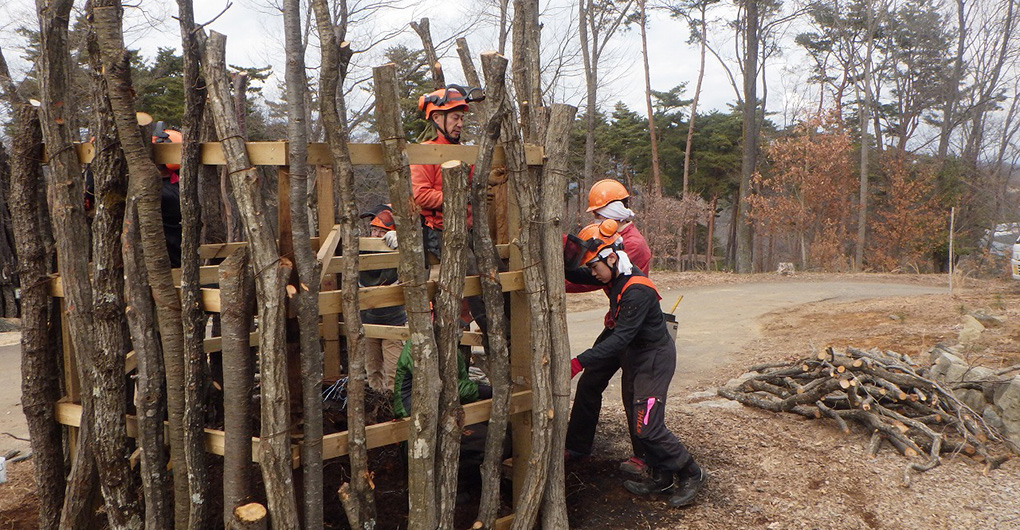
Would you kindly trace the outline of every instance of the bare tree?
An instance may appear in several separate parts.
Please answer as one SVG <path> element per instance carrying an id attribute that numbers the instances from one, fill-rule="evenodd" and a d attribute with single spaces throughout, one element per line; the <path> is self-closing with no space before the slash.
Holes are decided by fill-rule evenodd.
<path id="1" fill-rule="evenodd" d="M 594 179 L 593 175 L 595 156 L 595 133 L 598 109 L 598 92 L 600 81 L 599 70 L 602 58 L 608 44 L 623 23 L 630 14 L 633 0 L 629 0 L 619 5 L 614 2 L 597 2 L 593 0 L 578 0 L 579 22 L 578 26 L 585 76 L 586 95 L 585 116 L 585 128 L 586 129 L 583 177 L 582 185 Z"/>
<path id="2" fill-rule="evenodd" d="M 758 126 L 757 111 L 758 105 L 757 90 L 759 29 L 760 19 L 758 15 L 758 0 L 746 0 L 742 31 L 744 35 L 745 50 L 742 57 L 743 73 L 743 151 L 740 186 L 736 210 L 737 214 L 733 221 L 736 225 L 736 248 L 737 252 L 736 269 L 738 273 L 752 273 L 752 252 L 753 236 L 750 225 L 747 221 L 747 211 L 749 206 L 747 199 L 751 193 L 751 176 L 755 170 L 757 163 Z"/>
<path id="3" fill-rule="evenodd" d="M 642 54 L 645 89 L 645 98 L 651 150 L 652 181 L 649 186 L 649 190 L 653 199 L 659 197 L 662 192 L 660 168 L 659 167 L 658 136 L 655 126 L 654 113 L 651 98 L 650 70 L 648 57 L 647 36 L 647 19 L 646 0 L 638 0 L 639 22 L 642 45 Z"/>

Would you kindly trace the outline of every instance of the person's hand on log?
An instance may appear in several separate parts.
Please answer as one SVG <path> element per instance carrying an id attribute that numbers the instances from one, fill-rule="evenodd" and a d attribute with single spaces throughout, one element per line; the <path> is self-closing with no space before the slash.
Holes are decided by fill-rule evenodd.
<path id="1" fill-rule="evenodd" d="M 398 247 L 398 243 L 397 234 L 395 230 L 387 231 L 383 237 L 383 239 L 386 245 L 392 249 L 396 250 Z"/>

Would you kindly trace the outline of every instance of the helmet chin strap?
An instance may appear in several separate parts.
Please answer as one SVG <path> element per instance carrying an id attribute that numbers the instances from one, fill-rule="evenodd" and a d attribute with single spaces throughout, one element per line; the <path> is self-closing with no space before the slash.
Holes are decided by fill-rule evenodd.
<path id="1" fill-rule="evenodd" d="M 433 126 L 446 140 L 452 144 L 460 144 L 460 137 L 454 138 L 448 135 L 447 131 L 445 130 L 447 121 L 447 115 L 444 111 L 443 118 L 444 126 L 441 128 L 435 119 L 429 120 Z"/>

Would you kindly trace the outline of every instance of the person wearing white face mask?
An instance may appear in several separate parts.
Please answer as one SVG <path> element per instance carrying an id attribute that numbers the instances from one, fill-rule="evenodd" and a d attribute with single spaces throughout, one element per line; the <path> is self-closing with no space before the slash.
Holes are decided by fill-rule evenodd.
<path id="1" fill-rule="evenodd" d="M 590 366 L 580 377 L 570 415 L 566 440 L 566 458 L 571 459 L 583 459 L 591 453 L 602 404 L 602 395 L 611 380 L 620 369 L 620 363 L 614 358 L 606 358 L 596 365 Z M 650 273 L 651 251 L 644 237 L 633 222 L 635 214 L 628 206 L 630 194 L 622 184 L 612 178 L 597 181 L 592 187 L 588 196 L 589 207 L 587 211 L 593 214 L 597 221 L 609 219 L 618 222 L 618 233 L 630 262 L 646 276 Z M 640 475 L 647 471 L 640 445 L 635 442 L 632 432 L 633 455 L 620 464 L 620 470 L 634 474 Z M 566 287 L 567 293 L 586 292 L 602 289 L 609 291 L 606 286 L 574 283 L 567 280 Z M 611 313 L 605 315 L 605 328 L 610 329 L 615 325 Z"/>
<path id="2" fill-rule="evenodd" d="M 610 219 L 585 227 L 571 240 L 575 250 L 572 255 L 582 257 L 574 262 L 585 266 L 566 270 L 567 277 L 576 282 L 585 282 L 606 286 L 613 323 L 592 346 L 571 360 L 571 377 L 581 373 L 591 366 L 600 366 L 610 359 L 616 360 L 623 369 L 622 382 L 625 409 L 632 441 L 643 455 L 650 472 L 641 480 L 625 480 L 624 487 L 630 492 L 639 495 L 658 493 L 669 495 L 668 502 L 673 508 L 691 505 L 707 480 L 707 474 L 693 458 L 687 449 L 665 425 L 665 407 L 670 383 L 676 368 L 676 348 L 659 304 L 660 297 L 654 283 L 634 267 L 626 251 L 621 247 L 622 239 L 617 232 L 618 223 Z"/>

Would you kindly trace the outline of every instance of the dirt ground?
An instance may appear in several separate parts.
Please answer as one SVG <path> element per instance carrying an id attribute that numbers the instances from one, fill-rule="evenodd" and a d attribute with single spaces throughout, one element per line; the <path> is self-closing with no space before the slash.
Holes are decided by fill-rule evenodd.
<path id="1" fill-rule="evenodd" d="M 1009 366 L 1020 362 L 1020 284 L 968 281 L 950 297 L 947 289 L 941 294 L 846 301 L 823 300 L 768 312 L 759 319 L 761 333 L 742 349 L 739 360 L 701 373 L 702 386 L 672 399 L 667 407 L 667 423 L 710 473 L 710 480 L 697 505 L 681 510 L 669 509 L 663 498 L 637 499 L 620 486 L 627 476 L 616 468 L 631 453 L 621 412 L 614 397 L 607 395 L 592 458 L 568 467 L 568 495 L 572 528 L 741 530 L 755 528 L 774 530 L 919 529 L 1020 529 L 1020 459 L 1010 460 L 998 470 L 985 473 L 983 465 L 964 457 L 946 458 L 941 466 L 921 475 L 914 474 L 910 488 L 901 487 L 903 471 L 909 460 L 888 449 L 871 459 L 865 452 L 869 434 L 859 428 L 846 437 L 830 423 L 751 409 L 713 396 L 714 388 L 741 374 L 747 366 L 764 361 L 800 359 L 828 346 L 890 349 L 925 359 L 925 352 L 937 342 L 955 343 L 962 315 L 974 311 L 1005 317 L 1005 326 L 987 329 L 975 344 L 963 352 L 971 362 L 988 366 Z M 913 282 L 934 287 L 945 287 L 945 277 L 868 277 L 867 281 Z M 697 284 L 697 279 L 678 275 L 669 279 L 653 275 L 660 286 Z M 775 282 L 777 290 L 794 279 L 759 276 L 732 281 Z M 858 281 L 847 276 L 801 276 L 797 281 Z"/>
<path id="2" fill-rule="evenodd" d="M 581 529 L 830 530 L 869 529 L 1020 529 L 1020 458 L 986 474 L 982 465 L 964 457 L 946 458 L 941 466 L 914 477 L 910 488 L 900 486 L 907 459 L 888 449 L 871 459 L 865 452 L 869 434 L 859 430 L 845 436 L 829 423 L 750 409 L 714 396 L 714 389 L 758 362 L 803 358 L 827 346 L 890 349 L 924 358 L 925 351 L 938 342 L 955 343 L 962 314 L 978 311 L 1006 318 L 1004 326 L 988 329 L 963 354 L 974 363 L 990 366 L 1009 366 L 1020 362 L 1020 283 L 965 281 L 950 296 L 945 277 L 874 275 L 753 275 L 653 273 L 667 310 L 681 292 L 685 297 L 677 312 L 681 317 L 680 355 L 696 356 L 679 363 L 667 410 L 667 423 L 710 473 L 709 483 L 696 505 L 682 510 L 669 509 L 662 497 L 636 498 L 621 486 L 627 476 L 616 468 L 630 453 L 618 393 L 607 391 L 593 455 L 585 461 L 567 463 L 567 493 L 571 528 Z M 8 483 L 0 486 L 0 530 L 34 527 L 35 509 L 30 461 L 8 465 Z M 601 292 L 568 297 L 572 349 L 578 354 L 599 330 L 606 302 Z M 746 301 L 726 308 L 725 295 Z M 704 323 L 723 319 L 732 326 L 711 326 Z"/>

